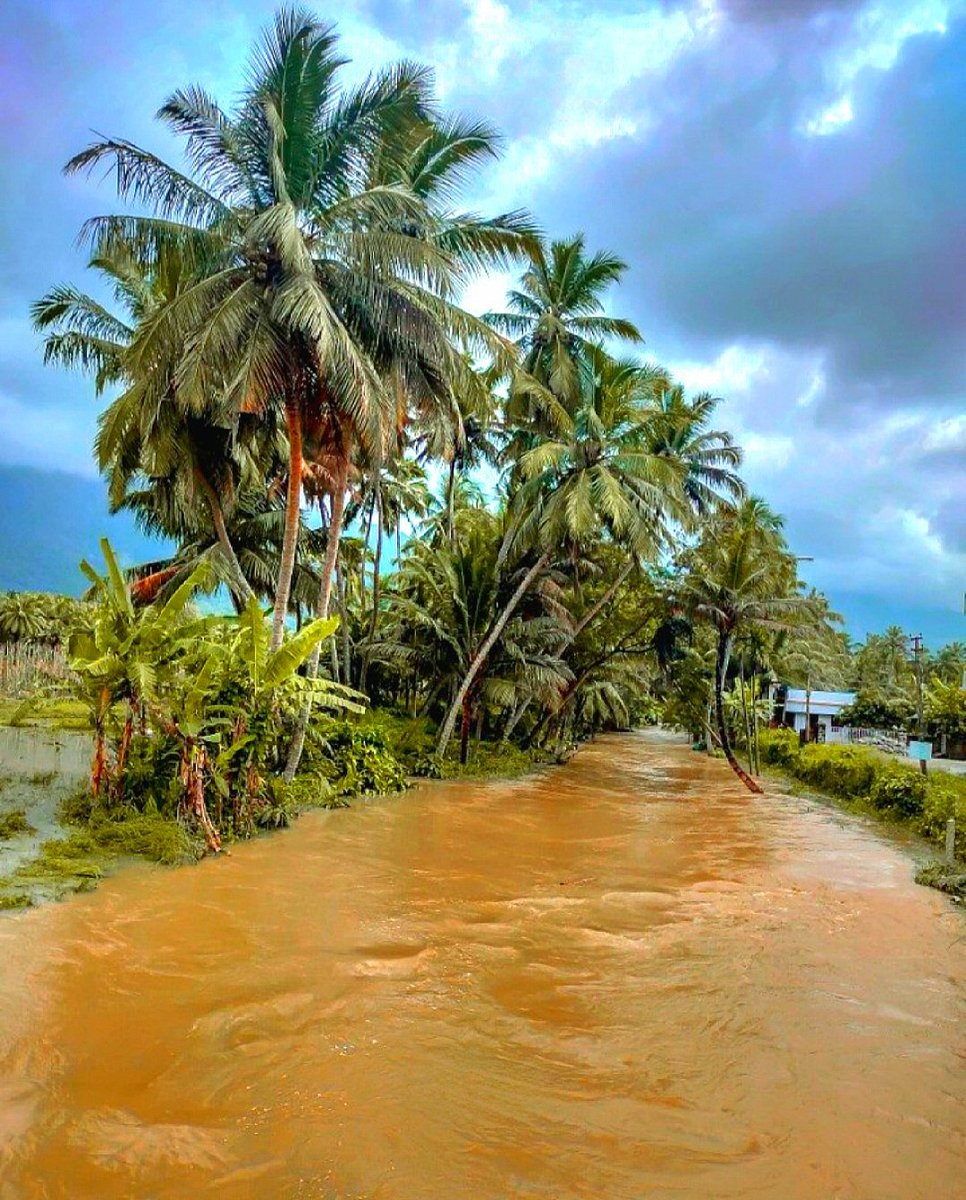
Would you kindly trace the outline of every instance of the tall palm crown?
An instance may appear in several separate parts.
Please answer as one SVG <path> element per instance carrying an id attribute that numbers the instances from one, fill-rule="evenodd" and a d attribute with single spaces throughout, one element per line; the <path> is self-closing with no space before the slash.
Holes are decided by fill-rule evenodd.
<path id="1" fill-rule="evenodd" d="M 581 345 L 596 344 L 609 337 L 638 343 L 642 339 L 638 330 L 630 321 L 605 315 L 604 296 L 608 288 L 620 281 L 627 264 L 604 250 L 588 256 L 583 234 L 571 238 L 536 247 L 518 288 L 507 293 L 508 311 L 488 313 L 485 319 L 504 335 L 513 338 L 525 353 L 525 369 L 549 382 L 569 383 L 574 353 Z"/>
<path id="2" fill-rule="evenodd" d="M 195 281 L 139 325 L 126 357 L 126 372 L 146 404 L 169 402 L 174 383 L 179 404 L 200 410 L 215 401 L 232 411 L 278 406 L 286 415 L 290 446 L 285 549 L 276 600 L 274 641 L 280 640 L 295 552 L 303 446 L 347 461 L 357 441 L 377 452 L 400 419 L 400 404 L 450 405 L 454 382 L 472 382 L 452 338 L 493 344 L 484 327 L 448 299 L 468 271 L 518 248 L 531 230 L 518 214 L 481 222 L 426 201 L 433 167 L 424 145 L 437 126 L 427 72 L 407 62 L 377 73 L 355 89 L 340 89 L 341 59 L 333 31 L 298 10 L 281 11 L 251 60 L 247 87 L 236 109 L 228 114 L 197 86 L 176 91 L 158 113 L 184 139 L 189 171 L 184 173 L 125 140 L 106 140 L 90 147 L 67 164 L 74 171 L 112 163 L 119 194 L 153 210 L 153 216 L 97 217 L 86 226 L 97 247 L 122 237 L 137 255 L 151 257 L 173 242 L 192 265 Z M 407 184 L 421 154 L 423 193 Z M 473 154 L 452 154 L 452 176 Z"/>
<path id="3" fill-rule="evenodd" d="M 761 500 L 752 496 L 735 510 L 719 512 L 707 522 L 701 540 L 688 557 L 686 571 L 678 600 L 697 618 L 706 620 L 717 630 L 714 684 L 714 702 L 719 742 L 732 768 L 753 793 L 761 790 L 736 761 L 725 717 L 724 694 L 736 634 L 756 629 L 779 630 L 816 619 L 809 601 L 799 593 L 795 561 L 784 540 L 781 519 Z"/>
<path id="4" fill-rule="evenodd" d="M 519 457 L 518 468 L 523 482 L 514 495 L 515 539 L 522 545 L 586 548 L 604 534 L 633 555 L 652 553 L 663 540 L 669 519 L 680 518 L 686 509 L 682 487 L 684 473 L 680 461 L 652 450 L 654 413 L 652 369 L 594 352 L 588 356 L 596 372 L 568 427 L 559 434 L 539 438 Z"/>
<path id="5" fill-rule="evenodd" d="M 507 311 L 486 314 L 485 320 L 503 336 L 513 339 L 522 356 L 522 371 L 514 379 L 507 408 L 508 424 L 529 424 L 547 429 L 560 428 L 574 412 L 589 382 L 590 366 L 587 357 L 607 337 L 635 343 L 643 339 L 631 321 L 606 315 L 603 306 L 607 290 L 621 279 L 626 267 L 619 258 L 603 250 L 588 256 L 582 234 L 573 238 L 535 247 L 518 288 L 509 291 Z M 511 446 L 511 453 L 520 448 Z"/>
<path id="6" fill-rule="evenodd" d="M 776 628 L 782 625 L 787 614 L 803 607 L 803 599 L 797 593 L 795 565 L 784 539 L 781 520 L 761 498 L 751 497 L 734 511 L 720 514 L 707 525 L 700 543 L 689 557 L 683 597 L 692 611 L 710 620 L 720 632 L 730 634 L 743 622 Z"/>
<path id="7" fill-rule="evenodd" d="M 720 399 L 703 392 L 687 400 L 682 385 L 657 389 L 657 405 L 660 416 L 654 421 L 651 447 L 655 452 L 684 463 L 688 470 L 683 487 L 697 515 L 704 516 L 722 503 L 742 500 L 746 493 L 745 485 L 736 471 L 743 459 L 742 451 L 728 432 L 709 428 L 711 419 Z"/>

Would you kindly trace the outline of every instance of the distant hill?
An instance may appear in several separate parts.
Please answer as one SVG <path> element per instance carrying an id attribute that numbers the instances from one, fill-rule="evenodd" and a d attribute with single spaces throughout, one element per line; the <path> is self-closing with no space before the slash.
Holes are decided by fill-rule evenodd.
<path id="1" fill-rule="evenodd" d="M 108 535 L 124 566 L 164 555 L 166 545 L 139 532 L 130 514 L 109 515 L 104 482 L 67 473 L 23 467 L 0 466 L 0 590 L 49 590 L 77 596 L 86 584 L 77 564 L 85 556 L 96 566 L 101 562 L 98 541 Z"/>

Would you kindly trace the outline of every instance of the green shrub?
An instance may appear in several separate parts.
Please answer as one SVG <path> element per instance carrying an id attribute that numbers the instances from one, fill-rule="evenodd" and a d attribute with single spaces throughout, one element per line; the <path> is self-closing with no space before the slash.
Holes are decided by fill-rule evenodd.
<path id="1" fill-rule="evenodd" d="M 112 854 L 136 856 L 167 865 L 173 865 L 198 859 L 198 847 L 180 822 L 156 813 L 132 813 L 120 819 L 95 811 L 88 827 L 96 848 Z"/>
<path id="2" fill-rule="evenodd" d="M 342 796 L 387 794 L 404 790 L 407 786 L 406 770 L 391 748 L 385 727 L 377 723 L 366 726 L 345 721 L 317 722 L 306 742 L 305 763 L 309 771 L 322 775 L 331 785 L 334 794 Z"/>
<path id="3" fill-rule="evenodd" d="M 95 858 L 98 848 L 91 834 L 85 831 L 75 831 L 65 838 L 48 840 L 41 845 L 35 858 L 20 866 L 14 876 L 16 880 L 29 883 L 50 882 L 73 884 L 76 888 L 78 881 L 100 879 L 103 874 L 103 865 Z"/>
<path id="4" fill-rule="evenodd" d="M 795 733 L 785 730 L 769 730 L 762 733 L 761 744 L 764 761 L 781 767 L 807 784 L 848 802 L 869 803 L 873 809 L 891 817 L 909 822 L 915 831 L 938 845 L 944 844 L 947 820 L 956 820 L 956 853 L 966 858 L 966 780 L 934 769 L 926 775 L 910 763 L 855 746 L 816 744 L 799 747 Z"/>
<path id="5" fill-rule="evenodd" d="M 60 808 L 60 814 L 63 821 L 69 824 L 85 824 L 90 820 L 94 806 L 94 801 L 89 785 L 85 783 L 78 787 L 61 801 Z"/>
<path id="6" fill-rule="evenodd" d="M 890 762 L 884 764 L 876 770 L 869 789 L 869 798 L 874 807 L 880 810 L 893 810 L 903 817 L 913 817 L 921 813 L 927 792 L 927 778 L 916 768 L 896 762 Z"/>
<path id="7" fill-rule="evenodd" d="M 811 744 L 801 748 L 792 765 L 793 773 L 805 782 L 839 797 L 847 799 L 867 795 L 876 773 L 877 761 L 869 752 L 856 747 L 818 744 Z"/>
<path id="8" fill-rule="evenodd" d="M 934 770 L 929 775 L 925 796 L 917 823 L 918 830 L 926 837 L 938 844 L 944 844 L 947 822 L 951 817 L 956 823 L 955 845 L 956 853 L 966 859 L 966 779 L 952 777 Z"/>
<path id="9" fill-rule="evenodd" d="M 444 765 L 442 757 L 434 752 L 421 755 L 414 760 L 411 767 L 412 774 L 417 777 L 431 779 L 441 779 L 444 774 Z"/>
<path id="10" fill-rule="evenodd" d="M 263 829 L 275 829 L 288 827 L 301 811 L 313 808 L 331 809 L 348 807 L 348 802 L 344 797 L 337 795 L 331 783 L 319 773 L 300 773 L 293 781 L 287 782 L 280 778 L 270 779 L 265 798 L 256 815 L 256 825 Z"/>
<path id="11" fill-rule="evenodd" d="M 364 730 L 377 730 L 381 736 L 383 745 L 390 750 L 405 767 L 411 770 L 417 760 L 432 755 L 435 744 L 435 731 L 429 719 L 378 709 L 367 711 L 359 720 L 357 728 Z"/>
<path id="12" fill-rule="evenodd" d="M 450 753 L 441 765 L 443 778 L 500 778 L 517 777 L 548 761 L 548 756 L 540 751 L 523 749 L 513 744 L 483 742 L 473 746 L 469 762 L 465 766 L 458 763 L 458 748 L 453 746 Z"/>
<path id="13" fill-rule="evenodd" d="M 937 889 L 957 899 L 962 900 L 966 899 L 966 874 L 943 864 L 932 864 L 918 869 L 915 878 L 917 883 Z"/>
<path id="14" fill-rule="evenodd" d="M 791 729 L 782 728 L 763 730 L 760 735 L 760 748 L 763 761 L 768 764 L 786 766 L 790 764 L 799 752 L 799 740 L 797 734 Z M 705 750 L 705 745 L 701 744 L 700 749 Z M 696 742 L 695 749 L 699 748 Z"/>

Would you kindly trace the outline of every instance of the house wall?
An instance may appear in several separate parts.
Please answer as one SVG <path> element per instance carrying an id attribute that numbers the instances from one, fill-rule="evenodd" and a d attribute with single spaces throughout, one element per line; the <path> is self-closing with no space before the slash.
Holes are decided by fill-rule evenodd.
<path id="1" fill-rule="evenodd" d="M 822 714 L 812 714 L 813 730 L 817 721 L 818 728 L 813 740 L 830 744 L 840 744 L 847 742 L 847 736 L 843 728 L 833 728 L 831 715 Z M 796 733 L 800 733 L 806 729 L 806 714 L 800 713 L 787 714 L 793 721 L 792 727 Z"/>

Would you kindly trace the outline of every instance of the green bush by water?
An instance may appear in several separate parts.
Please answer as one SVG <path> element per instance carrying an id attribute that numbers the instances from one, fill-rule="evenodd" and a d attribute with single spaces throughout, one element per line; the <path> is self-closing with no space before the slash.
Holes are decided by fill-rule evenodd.
<path id="1" fill-rule="evenodd" d="M 788 730 L 769 730 L 762 733 L 761 742 L 763 761 L 781 768 L 808 785 L 843 800 L 905 824 L 935 844 L 944 845 L 947 821 L 952 817 L 956 822 L 956 852 L 966 858 L 966 779 L 933 770 L 924 775 L 916 765 L 855 746 L 815 744 L 800 746 L 796 734 Z"/>

